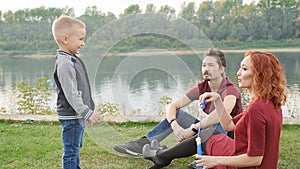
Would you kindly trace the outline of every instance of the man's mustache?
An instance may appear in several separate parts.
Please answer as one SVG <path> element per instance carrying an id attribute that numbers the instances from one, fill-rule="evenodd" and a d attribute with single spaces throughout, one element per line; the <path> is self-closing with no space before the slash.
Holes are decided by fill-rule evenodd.
<path id="1" fill-rule="evenodd" d="M 208 71 L 205 71 L 204 73 L 203 71 L 203 75 L 209 75 Z"/>

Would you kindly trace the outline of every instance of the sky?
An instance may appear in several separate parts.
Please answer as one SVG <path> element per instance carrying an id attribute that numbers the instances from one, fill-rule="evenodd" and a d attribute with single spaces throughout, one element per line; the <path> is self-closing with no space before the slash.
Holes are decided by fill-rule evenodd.
<path id="1" fill-rule="evenodd" d="M 14 12 L 20 9 L 31 8 L 35 8 L 43 6 L 48 7 L 59 7 L 63 8 L 67 6 L 69 7 L 73 7 L 75 11 L 75 16 L 81 16 L 85 11 L 86 7 L 91 6 L 97 6 L 97 9 L 103 13 L 111 12 L 118 16 L 119 14 L 124 12 L 124 9 L 133 4 L 138 4 L 143 11 L 144 12 L 147 4 L 153 3 L 157 10 L 163 5 L 168 4 L 179 12 L 181 4 L 185 1 L 187 5 L 190 2 L 197 2 L 194 0 L 43 0 L 8 0 L 0 5 L 0 10 L 3 12 L 10 10 Z M 199 0 L 198 1 L 200 4 Z"/>
<path id="2" fill-rule="evenodd" d="M 181 6 L 185 1 L 186 5 L 190 2 L 195 2 L 196 8 L 198 8 L 198 5 L 204 0 L 8 0 L 4 2 L 6 3 L 1 3 L 0 8 L 1 11 L 4 12 L 11 10 L 14 12 L 21 9 L 30 8 L 37 8 L 42 6 L 49 7 L 54 7 L 63 8 L 68 6 L 74 8 L 75 12 L 75 16 L 78 17 L 85 12 L 86 7 L 91 6 L 97 6 L 97 9 L 103 13 L 112 12 L 117 16 L 121 13 L 123 13 L 125 9 L 129 6 L 134 4 L 138 4 L 144 13 L 147 4 L 153 3 L 157 10 L 163 5 L 168 5 L 174 8 L 179 13 Z M 253 1 L 251 0 L 245 0 L 248 1 Z"/>

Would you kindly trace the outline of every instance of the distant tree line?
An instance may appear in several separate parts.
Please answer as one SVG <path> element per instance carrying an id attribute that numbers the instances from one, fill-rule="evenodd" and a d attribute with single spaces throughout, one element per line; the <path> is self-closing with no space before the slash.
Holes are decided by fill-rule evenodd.
<path id="1" fill-rule="evenodd" d="M 296 39 L 300 39 L 300 4 L 299 0 L 261 0 L 257 3 L 243 4 L 243 0 L 220 0 L 216 1 L 208 0 L 199 4 L 197 9 L 195 2 L 187 3 L 182 3 L 180 11 L 176 12 L 174 8 L 168 5 L 163 5 L 158 9 L 152 4 L 148 4 L 144 12 L 139 5 L 134 4 L 125 9 L 123 13 L 118 16 L 110 12 L 105 14 L 98 10 L 96 6 L 87 7 L 84 14 L 78 17 L 86 23 L 87 27 L 87 37 L 91 36 L 93 33 L 106 24 L 121 18 L 132 14 L 155 13 L 162 13 L 167 16 L 170 20 L 175 18 L 184 19 L 195 25 L 199 29 L 203 31 L 210 40 L 218 42 L 228 42 L 230 43 L 264 41 L 272 41 L 285 40 L 285 42 L 292 43 Z M 54 19 L 63 14 L 74 16 L 74 9 L 70 7 L 60 8 L 47 8 L 43 7 L 31 9 L 24 9 L 14 12 L 10 11 L 0 11 L 0 54 L 7 53 L 9 54 L 20 53 L 24 54 L 29 53 L 53 53 L 57 47 L 53 40 L 51 32 L 51 25 Z M 137 48 L 156 46 L 162 46 L 176 49 L 185 47 L 174 40 L 167 37 L 148 34 L 144 34 L 146 35 L 133 37 L 120 43 L 123 49 L 133 45 Z M 193 32 L 184 32 L 187 37 Z M 161 44 L 168 44 L 167 46 Z"/>

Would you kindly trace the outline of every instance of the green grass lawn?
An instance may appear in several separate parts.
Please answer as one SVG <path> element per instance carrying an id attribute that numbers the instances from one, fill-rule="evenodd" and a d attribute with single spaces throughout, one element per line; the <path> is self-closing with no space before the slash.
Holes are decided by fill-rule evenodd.
<path id="1" fill-rule="evenodd" d="M 21 122 L 4 121 L 0 121 L 0 169 L 14 168 L 31 169 L 57 169 L 61 168 L 61 156 L 62 152 L 61 135 L 61 125 L 57 122 L 35 122 L 29 121 Z M 136 158 L 125 156 L 118 154 L 112 149 L 115 144 L 122 143 L 141 136 L 153 127 L 156 123 L 146 123 L 102 123 L 86 129 L 85 137 L 83 147 L 81 151 L 81 164 L 82 168 L 97 169 L 141 169 L 149 167 L 152 163 L 142 158 Z M 299 160 L 300 152 L 300 125 L 285 125 L 282 131 L 280 151 L 279 169 L 300 169 L 300 164 Z M 187 164 L 193 160 L 193 157 L 182 159 L 176 159 L 167 168 L 178 169 L 187 168 Z M 170 146 L 175 145 L 174 136 L 172 135 L 162 143 Z"/>

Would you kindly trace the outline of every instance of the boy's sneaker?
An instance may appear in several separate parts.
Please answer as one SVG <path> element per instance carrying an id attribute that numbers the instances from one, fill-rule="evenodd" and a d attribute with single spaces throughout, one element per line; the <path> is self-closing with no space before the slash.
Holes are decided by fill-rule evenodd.
<path id="1" fill-rule="evenodd" d="M 142 151 L 144 145 L 149 144 L 150 144 L 150 141 L 145 136 L 141 138 L 140 139 L 128 142 L 128 143 L 116 145 L 114 146 L 114 150 L 120 153 L 121 153 L 133 156 L 143 156 Z"/>

